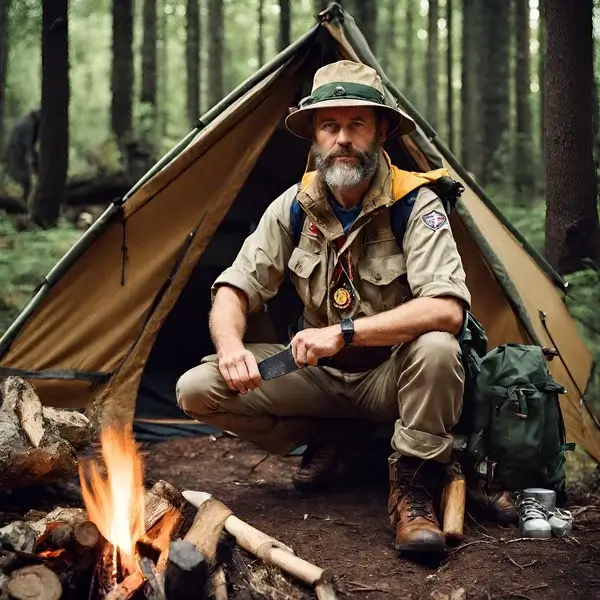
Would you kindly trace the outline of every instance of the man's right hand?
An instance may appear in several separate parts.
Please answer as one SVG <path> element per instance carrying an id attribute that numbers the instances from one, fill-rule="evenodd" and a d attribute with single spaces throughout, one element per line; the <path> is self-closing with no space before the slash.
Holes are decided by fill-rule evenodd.
<path id="1" fill-rule="evenodd" d="M 242 345 L 238 348 L 221 350 L 217 353 L 219 370 L 231 391 L 244 394 L 248 391 L 258 388 L 262 383 L 262 379 L 259 372 L 256 359 L 253 354 Z"/>

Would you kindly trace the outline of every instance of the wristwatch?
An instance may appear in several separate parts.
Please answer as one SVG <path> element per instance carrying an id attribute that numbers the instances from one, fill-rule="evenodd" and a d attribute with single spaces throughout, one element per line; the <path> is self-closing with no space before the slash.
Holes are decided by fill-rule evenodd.
<path id="1" fill-rule="evenodd" d="M 354 333 L 354 324 L 352 319 L 348 318 L 343 318 L 340 323 L 342 333 L 346 344 L 351 344 L 353 339 Z"/>

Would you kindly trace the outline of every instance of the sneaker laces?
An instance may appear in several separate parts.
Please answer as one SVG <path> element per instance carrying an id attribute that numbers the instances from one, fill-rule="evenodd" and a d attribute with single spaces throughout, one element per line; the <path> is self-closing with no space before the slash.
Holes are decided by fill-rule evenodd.
<path id="1" fill-rule="evenodd" d="M 536 498 L 530 497 L 524 497 L 519 494 L 517 497 L 517 508 L 519 519 L 524 522 L 531 519 L 544 519 L 549 520 L 552 516 L 565 521 L 573 521 L 573 516 L 569 511 L 557 508 L 549 509 L 543 506 Z"/>

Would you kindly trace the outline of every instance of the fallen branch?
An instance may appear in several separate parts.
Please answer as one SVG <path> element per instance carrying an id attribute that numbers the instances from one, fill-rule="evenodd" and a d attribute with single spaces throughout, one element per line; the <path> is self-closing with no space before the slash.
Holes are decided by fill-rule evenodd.
<path id="1" fill-rule="evenodd" d="M 477 544 L 491 544 L 494 542 L 490 542 L 486 540 L 478 540 L 470 542 L 469 542 L 459 546 L 451 551 L 450 553 L 449 551 L 449 556 L 453 556 L 455 554 L 459 551 L 467 547 Z"/>
<path id="2" fill-rule="evenodd" d="M 520 569 L 523 569 L 530 566 L 534 565 L 537 561 L 538 560 L 534 560 L 529 563 L 522 565 L 513 560 L 507 552 L 504 552 L 505 556 L 507 557 L 510 562 Z"/>
<path id="3" fill-rule="evenodd" d="M 348 588 L 348 592 L 353 593 L 357 593 L 361 592 L 365 593 L 370 592 L 376 592 L 391 593 L 391 590 L 381 586 L 371 585 L 364 584 L 360 582 L 347 582 L 346 586 L 352 586 Z"/>

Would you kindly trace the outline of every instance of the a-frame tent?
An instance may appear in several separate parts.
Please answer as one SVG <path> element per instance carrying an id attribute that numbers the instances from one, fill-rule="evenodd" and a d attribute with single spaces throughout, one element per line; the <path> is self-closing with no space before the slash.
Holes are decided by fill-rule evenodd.
<path id="1" fill-rule="evenodd" d="M 0 376 L 17 374 L 32 382 L 44 404 L 85 409 L 101 418 L 145 423 L 168 413 L 184 419 L 174 404 L 174 378 L 212 351 L 207 328 L 210 283 L 230 262 L 269 202 L 300 179 L 306 167 L 308 145 L 287 132 L 282 124 L 288 108 L 310 93 L 313 74 L 321 65 L 343 58 L 364 62 L 376 68 L 382 76 L 389 101 L 395 101 L 418 122 L 417 132 L 386 144 L 386 150 L 400 168 L 423 171 L 445 166 L 467 188 L 451 221 L 466 270 L 475 315 L 485 327 L 492 347 L 507 342 L 525 342 L 555 348 L 560 354 L 549 363 L 552 375 L 569 390 L 561 399 L 568 437 L 600 461 L 600 428 L 586 405 L 585 394 L 594 363 L 564 302 L 566 286 L 540 255 L 521 237 L 382 70 L 350 15 L 334 2 L 319 17 L 317 24 L 204 115 L 195 128 L 123 198 L 115 200 L 99 220 L 86 232 L 41 283 L 31 301 L 0 340 Z M 293 289 L 286 282 L 279 295 L 254 317 L 247 339 L 285 341 L 287 324 L 296 321 L 300 308 Z M 171 398 L 153 405 L 152 398 Z"/>

